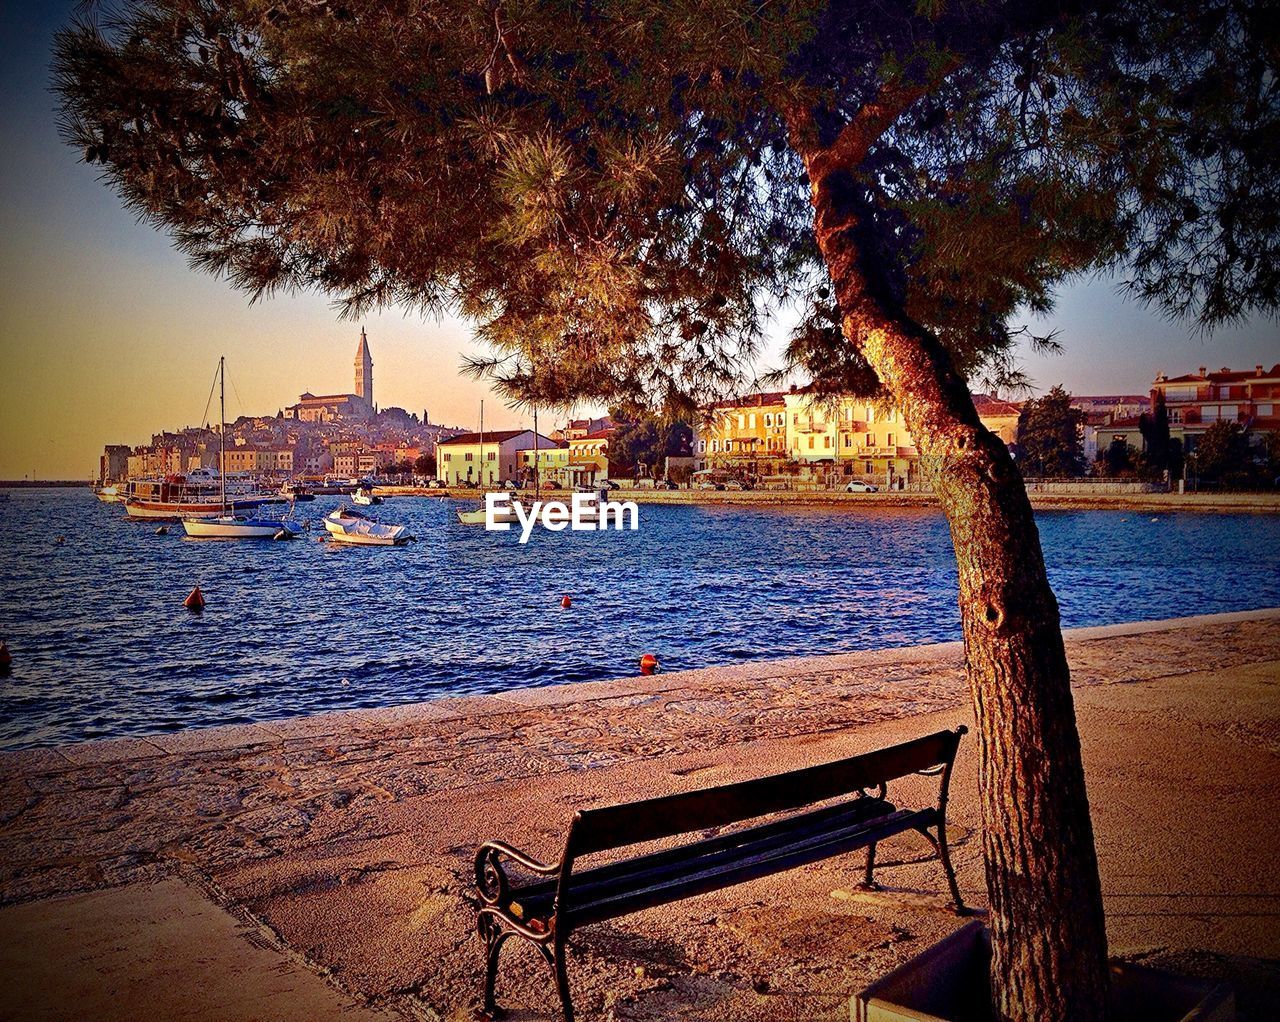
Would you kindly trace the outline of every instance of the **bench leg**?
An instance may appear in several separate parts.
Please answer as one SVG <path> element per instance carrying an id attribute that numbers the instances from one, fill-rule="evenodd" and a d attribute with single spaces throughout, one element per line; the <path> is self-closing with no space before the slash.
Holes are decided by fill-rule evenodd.
<path id="1" fill-rule="evenodd" d="M 567 945 L 565 939 L 558 937 L 554 942 L 553 959 L 553 970 L 555 974 L 557 991 L 561 1000 L 564 1022 L 574 1022 L 574 1015 L 568 978 L 566 957 Z"/>
<path id="2" fill-rule="evenodd" d="M 873 873 L 877 848 L 877 843 L 873 842 L 868 846 L 865 866 L 864 877 L 861 887 L 870 890 L 879 890 L 879 885 L 874 882 Z"/>
<path id="3" fill-rule="evenodd" d="M 963 916 L 969 914 L 969 910 L 964 904 L 959 889 L 954 869 L 950 857 L 945 822 L 938 822 L 937 827 L 938 834 L 937 845 L 940 859 L 949 885 L 956 914 Z"/>
<path id="4" fill-rule="evenodd" d="M 478 930 L 485 947 L 486 968 L 482 1004 L 482 1017 L 486 1019 L 497 1019 L 502 1017 L 504 1013 L 496 1004 L 495 990 L 497 969 L 501 950 L 504 943 L 512 935 L 512 931 L 503 928 L 489 916 L 482 913 L 477 921 Z"/>

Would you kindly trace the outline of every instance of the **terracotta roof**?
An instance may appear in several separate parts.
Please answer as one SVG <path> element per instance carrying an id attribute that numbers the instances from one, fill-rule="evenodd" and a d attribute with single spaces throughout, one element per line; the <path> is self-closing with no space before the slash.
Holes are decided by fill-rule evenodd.
<path id="1" fill-rule="evenodd" d="M 974 394 L 972 396 L 976 409 L 980 415 L 1019 415 L 1021 410 L 1021 404 L 1008 401 L 984 394 Z"/>
<path id="2" fill-rule="evenodd" d="M 761 392 L 753 394 L 726 399 L 713 403 L 710 407 L 719 409 L 724 408 L 753 408 L 785 404 L 785 392 Z"/>
<path id="3" fill-rule="evenodd" d="M 487 443 L 500 443 L 533 431 L 526 429 L 514 429 L 516 430 L 486 431 L 482 434 L 478 432 L 467 432 L 438 442 L 437 446 Z M 553 443 L 549 438 L 545 438 L 549 444 Z"/>

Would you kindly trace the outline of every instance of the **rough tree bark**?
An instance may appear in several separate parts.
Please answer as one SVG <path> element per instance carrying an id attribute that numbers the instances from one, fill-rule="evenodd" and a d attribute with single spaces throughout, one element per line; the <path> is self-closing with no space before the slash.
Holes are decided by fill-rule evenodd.
<path id="1" fill-rule="evenodd" d="M 1038 533 L 1023 482 L 1004 444 L 981 425 L 968 389 L 944 347 L 878 291 L 878 274 L 864 263 L 858 244 L 860 191 L 848 170 L 892 116 L 891 108 L 867 107 L 864 123 L 824 150 L 812 148 L 812 132 L 792 130 L 809 171 L 816 237 L 840 305 L 844 336 L 860 348 L 901 411 L 926 463 L 936 466 L 936 486 L 950 529 L 957 562 L 967 675 L 977 724 L 984 851 L 993 945 L 992 982 L 996 1016 L 1010 1022 L 1096 1022 L 1103 1018 L 1107 981 L 1105 929 L 1097 861 L 1057 603 L 1047 579 Z"/>

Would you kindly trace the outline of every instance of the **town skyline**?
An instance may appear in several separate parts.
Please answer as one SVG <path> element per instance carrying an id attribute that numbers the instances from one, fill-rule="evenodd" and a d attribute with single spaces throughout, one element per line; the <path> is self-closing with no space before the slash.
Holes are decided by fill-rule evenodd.
<path id="1" fill-rule="evenodd" d="M 458 375 L 463 357 L 482 352 L 466 322 L 452 317 L 435 323 L 395 308 L 340 322 L 326 299 L 313 294 L 279 295 L 253 305 L 225 282 L 192 270 L 168 240 L 125 210 L 78 153 L 59 141 L 47 83 L 51 33 L 69 19 L 72 3 L 12 5 L 0 13 L 0 32 L 14 58 L 0 72 L 6 162 L 0 170 L 0 225 L 7 242 L 0 250 L 0 355 L 6 368 L 0 376 L 0 478 L 89 478 L 104 442 L 140 443 L 157 430 L 189 424 L 204 406 L 210 375 L 219 355 L 225 355 L 237 391 L 228 395 L 230 413 L 272 414 L 306 390 L 346 389 L 350 341 L 365 324 L 380 359 L 380 405 L 430 410 L 436 420 L 476 427 L 480 400 L 484 400 L 486 427 L 511 428 L 531 423 L 531 416 L 507 408 L 487 386 Z M 1066 353 L 1059 357 L 1023 352 L 1022 365 L 1040 392 L 1059 382 L 1075 394 L 1146 391 L 1157 372 L 1185 373 L 1199 366 L 1246 368 L 1280 358 L 1280 327 L 1259 317 L 1206 338 L 1116 296 L 1114 281 L 1093 279 L 1064 290 L 1051 317 L 1035 322 L 1038 330 L 1057 328 Z M 781 309 L 755 368 L 763 372 L 778 364 L 790 317 Z"/>

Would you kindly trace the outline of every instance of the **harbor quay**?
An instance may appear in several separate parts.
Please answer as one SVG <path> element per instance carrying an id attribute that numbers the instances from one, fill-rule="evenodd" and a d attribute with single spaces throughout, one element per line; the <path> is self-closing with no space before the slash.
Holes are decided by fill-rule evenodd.
<path id="1" fill-rule="evenodd" d="M 472 857 L 481 841 L 500 838 L 547 862 L 557 857 L 571 816 L 579 809 L 722 784 L 831 760 L 972 722 L 959 642 L 660 674 L 5 753 L 0 762 L 0 1017 L 28 1019 L 465 1019 L 478 1003 L 483 971 Z M 1280 1010 L 1280 885 L 1273 830 L 1280 813 L 1280 609 L 1068 630 L 1066 637 L 1113 955 L 1187 974 L 1225 977 L 1235 990 L 1238 1019 L 1274 1018 Z M 880 845 L 875 890 L 860 889 L 864 853 L 858 852 L 574 931 L 568 976 L 581 1017 L 620 1020 L 848 1019 L 850 995 L 964 923 L 950 911 L 942 872 L 927 843 L 907 833 Z M 977 748 L 972 736 L 961 740 L 948 809 L 954 862 L 964 900 L 981 911 L 985 901 L 977 796 Z M 536 955 L 512 945 L 499 976 L 499 996 L 514 1020 L 558 1018 L 551 973 Z M 904 802 L 937 784 L 922 777 L 901 786 Z"/>

